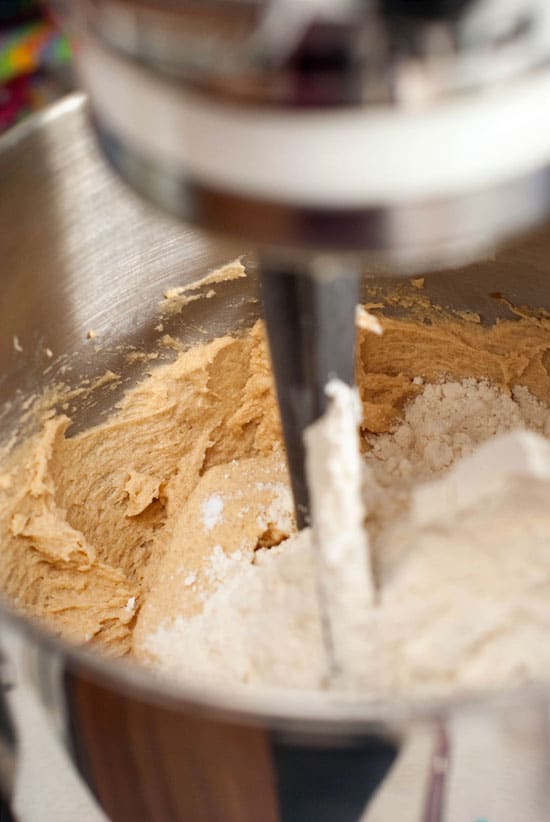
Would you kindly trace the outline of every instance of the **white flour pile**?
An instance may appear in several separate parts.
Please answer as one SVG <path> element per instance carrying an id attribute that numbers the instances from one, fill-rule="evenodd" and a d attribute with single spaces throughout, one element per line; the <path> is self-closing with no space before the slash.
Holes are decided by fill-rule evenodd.
<path id="1" fill-rule="evenodd" d="M 550 485 L 545 471 L 513 464 L 496 490 L 487 496 L 494 473 L 485 477 L 478 464 L 467 461 L 481 443 L 516 428 L 547 435 L 550 431 L 550 411 L 521 387 L 510 396 L 483 381 L 467 380 L 428 386 L 409 406 L 395 432 L 371 437 L 365 461 L 364 494 L 376 586 L 373 605 L 366 609 L 361 634 L 361 665 L 341 686 L 383 698 L 405 692 L 432 693 L 463 687 L 489 687 L 550 675 Z M 147 638 L 146 648 L 156 666 L 181 677 L 204 675 L 241 683 L 315 689 L 325 684 L 327 667 L 317 596 L 315 567 L 310 531 L 305 531 L 274 548 L 228 559 L 218 571 L 219 585 L 206 601 L 202 613 L 191 618 L 175 616 Z M 425 482 L 453 475 L 459 463 L 462 471 L 455 483 L 477 482 L 480 490 L 456 510 L 452 485 L 439 483 L 432 494 Z M 550 463 L 543 439 L 528 439 L 530 454 Z M 219 502 L 203 512 L 206 522 L 218 515 Z"/>

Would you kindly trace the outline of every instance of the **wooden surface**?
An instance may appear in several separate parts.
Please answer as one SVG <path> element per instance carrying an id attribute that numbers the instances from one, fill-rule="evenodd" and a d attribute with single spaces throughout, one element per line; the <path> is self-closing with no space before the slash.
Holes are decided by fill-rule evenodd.
<path id="1" fill-rule="evenodd" d="M 276 822 L 279 818 L 268 731 L 232 725 L 171 711 L 126 698 L 84 680 L 71 677 L 68 690 L 71 696 L 73 744 L 81 771 L 94 790 L 102 806 L 114 822 L 237 822 Z"/>

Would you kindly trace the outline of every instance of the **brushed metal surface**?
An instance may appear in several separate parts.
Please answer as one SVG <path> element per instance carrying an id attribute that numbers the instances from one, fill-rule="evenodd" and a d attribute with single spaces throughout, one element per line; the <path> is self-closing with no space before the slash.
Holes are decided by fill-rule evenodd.
<path id="1" fill-rule="evenodd" d="M 183 285 L 236 255 L 236 250 L 166 217 L 133 196 L 108 170 L 95 147 L 94 139 L 87 127 L 83 97 L 75 94 L 5 137 L 0 154 L 0 254 L 2 277 L 0 340 L 0 390 L 2 398 L 13 398 L 17 390 L 36 391 L 44 381 L 44 369 L 51 365 L 49 380 L 60 374 L 61 363 L 55 365 L 58 355 L 70 354 L 72 372 L 66 369 L 62 379 L 75 385 L 81 378 L 100 374 L 107 368 L 117 369 L 122 363 L 121 354 L 114 351 L 114 345 L 151 343 L 155 307 L 168 287 Z M 218 327 L 223 328 L 224 313 L 216 312 Z M 98 335 L 95 342 L 86 338 L 90 328 Z M 53 366 L 48 359 L 46 349 L 53 351 Z"/>

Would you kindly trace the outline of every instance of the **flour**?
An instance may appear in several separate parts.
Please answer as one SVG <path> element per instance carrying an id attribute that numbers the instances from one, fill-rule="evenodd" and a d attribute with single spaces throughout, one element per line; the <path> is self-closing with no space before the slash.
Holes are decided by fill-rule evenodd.
<path id="1" fill-rule="evenodd" d="M 190 619 L 179 616 L 149 636 L 148 649 L 158 661 L 160 668 L 181 677 L 207 677 L 211 680 L 227 680 L 260 685 L 266 681 L 276 686 L 285 687 L 303 683 L 312 688 L 316 688 L 326 675 L 326 662 L 314 574 L 312 570 L 313 559 L 307 531 L 289 540 L 285 547 L 257 551 L 253 564 L 242 565 L 237 574 L 230 571 L 215 593 L 208 598 L 200 615 Z"/>
<path id="2" fill-rule="evenodd" d="M 383 328 L 379 318 L 369 312 L 361 305 L 357 305 L 355 312 L 355 323 L 357 328 L 373 333 L 380 337 L 383 333 Z"/>
<path id="3" fill-rule="evenodd" d="M 451 505 L 444 521 L 430 521 L 430 505 L 438 505 L 438 494 L 424 496 L 425 524 L 411 516 L 411 500 L 426 481 L 435 482 L 487 440 L 511 430 L 530 430 L 546 436 L 550 426 L 550 412 L 523 387 L 509 393 L 487 382 L 471 380 L 426 385 L 422 394 L 410 403 L 394 433 L 369 436 L 365 464 L 365 498 L 369 515 L 367 523 L 375 556 L 376 590 L 374 602 L 366 611 L 361 637 L 361 667 L 338 686 L 378 698 L 407 693 L 432 694 L 464 687 L 491 687 L 550 675 L 550 651 L 545 637 L 550 626 L 550 483 L 544 479 L 544 471 L 528 480 L 510 475 L 497 493 L 480 501 L 471 496 L 456 514 Z M 211 560 L 215 591 L 206 597 L 202 614 L 189 618 L 178 616 L 162 624 L 146 641 L 155 666 L 182 677 L 206 676 L 250 685 L 317 688 L 324 684 L 327 663 L 315 581 L 315 558 L 310 532 L 306 530 L 269 551 L 259 550 L 251 557 L 227 557 L 215 551 Z"/>
<path id="4" fill-rule="evenodd" d="M 331 380 L 326 387 L 328 405 L 326 413 L 307 430 L 305 436 L 307 456 L 306 464 L 311 503 L 311 513 L 315 562 L 330 666 L 329 675 L 333 683 L 350 676 L 361 662 L 361 640 L 364 629 L 364 617 L 373 603 L 374 585 L 372 578 L 368 535 L 364 526 L 365 510 L 361 491 L 362 467 L 359 449 L 358 432 L 361 416 L 361 408 L 357 390 L 337 380 Z"/>
<path id="5" fill-rule="evenodd" d="M 258 491 L 269 490 L 273 493 L 272 499 L 269 506 L 263 508 L 257 518 L 258 523 L 261 528 L 268 529 L 287 534 L 293 530 L 292 525 L 293 513 L 293 503 L 291 493 L 289 487 L 281 482 L 275 483 L 256 483 L 256 488 Z"/>
<path id="6" fill-rule="evenodd" d="M 217 544 L 213 548 L 207 563 L 206 574 L 207 578 L 211 584 L 218 584 L 227 581 L 228 576 L 235 575 L 236 569 L 239 569 L 243 562 L 248 563 L 247 559 L 239 549 L 228 556 L 221 545 Z"/>
<path id="7" fill-rule="evenodd" d="M 207 531 L 211 531 L 215 526 L 221 522 L 224 506 L 224 502 L 222 496 L 218 494 L 214 494 L 204 501 L 201 507 L 202 519 L 204 527 Z"/>
<path id="8" fill-rule="evenodd" d="M 511 395 L 502 389 L 486 382 L 468 379 L 461 382 L 447 382 L 437 385 L 427 384 L 422 394 L 407 408 L 403 421 L 393 433 L 369 437 L 371 449 L 368 461 L 376 471 L 377 478 L 383 485 L 391 485 L 397 480 L 415 481 L 427 479 L 449 468 L 456 460 L 468 455 L 481 443 L 498 434 L 515 428 L 532 430 L 547 435 L 550 431 L 550 413 L 544 405 L 531 396 L 526 388 L 516 387 Z"/>

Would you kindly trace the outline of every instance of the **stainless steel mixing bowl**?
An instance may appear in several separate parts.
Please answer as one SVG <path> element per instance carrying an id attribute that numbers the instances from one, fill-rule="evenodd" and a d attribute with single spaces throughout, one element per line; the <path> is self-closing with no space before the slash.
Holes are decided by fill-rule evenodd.
<path id="1" fill-rule="evenodd" d="M 334 695 L 288 692 L 268 693 L 162 680 L 130 663 L 114 662 L 88 650 L 70 647 L 23 618 L 5 601 L 0 608 L 3 695 L 0 713 L 0 787 L 17 801 L 27 734 L 23 691 L 60 747 L 66 766 L 78 772 L 80 790 L 91 794 L 112 820 L 218 820 L 225 822 L 352 821 L 361 817 L 378 822 L 493 819 L 545 819 L 550 800 L 545 786 L 549 753 L 546 729 L 547 689 L 540 687 L 497 697 L 473 697 L 461 701 L 380 703 Z M 157 306 L 164 290 L 193 280 L 241 252 L 156 214 L 112 177 L 97 152 L 87 125 L 85 99 L 76 94 L 23 124 L 0 141 L 0 422 L 2 439 L 16 431 L 25 397 L 60 377 L 73 384 L 111 369 L 125 373 L 119 390 L 100 390 L 92 403 L 83 398 L 72 410 L 74 433 L 102 419 L 125 388 L 141 376 L 144 364 L 129 365 L 123 354 L 129 345 L 150 349 L 159 337 Z M 498 289 L 519 303 L 548 304 L 549 229 L 502 255 L 461 272 L 427 276 L 426 287 L 437 301 L 479 310 L 485 323 L 507 309 L 487 296 Z M 164 327 L 189 343 L 252 323 L 259 311 L 253 277 L 219 285 L 214 299 L 195 302 Z M 42 820 L 63 822 L 62 815 L 45 807 Z M 91 328 L 102 341 L 98 351 L 86 333 Z"/>

